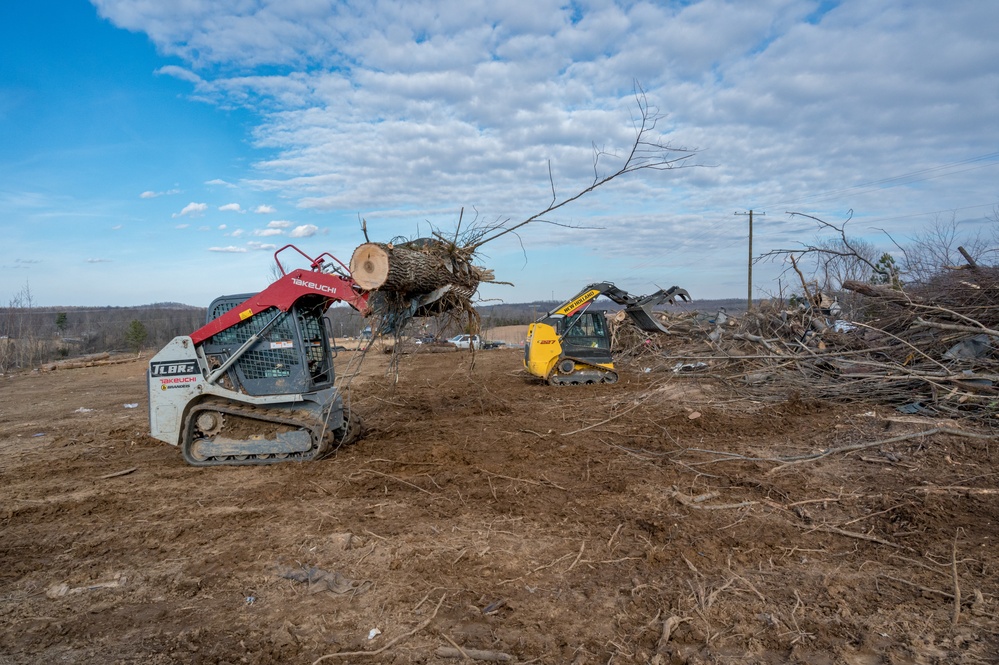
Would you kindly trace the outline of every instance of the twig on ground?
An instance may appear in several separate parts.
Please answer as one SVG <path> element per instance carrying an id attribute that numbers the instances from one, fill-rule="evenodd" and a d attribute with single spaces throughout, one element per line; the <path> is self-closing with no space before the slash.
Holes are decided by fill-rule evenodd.
<path id="1" fill-rule="evenodd" d="M 551 563 L 536 567 L 518 578 L 514 578 L 500 581 L 500 585 L 518 581 L 523 579 L 529 575 L 551 567 L 557 564 L 572 555 L 571 552 L 552 561 Z"/>
<path id="2" fill-rule="evenodd" d="M 138 467 L 133 467 L 124 470 L 111 473 L 100 476 L 99 479 L 108 479 L 122 476 L 130 474 L 137 470 Z"/>
<path id="3" fill-rule="evenodd" d="M 866 534 L 844 530 L 837 527 L 826 525 L 804 525 L 791 523 L 795 526 L 806 531 L 820 531 L 873 542 L 897 548 L 902 548 L 902 546 L 880 538 Z"/>
<path id="4" fill-rule="evenodd" d="M 745 501 L 734 504 L 723 504 L 701 505 L 702 502 L 714 497 L 719 496 L 717 492 L 708 493 L 697 497 L 691 497 L 680 492 L 674 489 L 669 494 L 680 503 L 689 508 L 705 510 L 712 510 L 735 509 L 755 505 L 759 502 L 753 501 Z"/>
<path id="5" fill-rule="evenodd" d="M 460 646 L 451 638 L 447 635 L 442 632 L 441 634 L 454 648 L 457 652 L 458 655 L 455 657 L 459 657 L 465 660 L 470 660 L 472 659 L 468 652 Z"/>
<path id="6" fill-rule="evenodd" d="M 569 491 L 568 489 L 557 484 L 552 481 L 542 474 L 540 477 L 550 485 L 558 489 L 565 491 Z"/>
<path id="7" fill-rule="evenodd" d="M 582 556 L 585 546 L 585 540 L 581 544 L 579 551 L 576 558 L 570 566 L 562 573 L 565 574 L 571 571 L 579 562 Z"/>
<path id="8" fill-rule="evenodd" d="M 652 391 L 645 394 L 641 397 L 630 407 L 608 418 L 594 424 L 568 432 L 561 433 L 560 436 L 568 436 L 586 431 L 595 428 L 619 418 L 643 405 L 656 391 Z"/>
<path id="9" fill-rule="evenodd" d="M 455 644 L 455 647 L 440 647 L 436 650 L 435 655 L 441 658 L 464 658 L 489 662 L 511 662 L 514 660 L 512 656 L 503 652 L 486 650 L 470 649 L 463 649 Z M 455 643 L 445 636 L 447 640 L 453 644 Z"/>
<path id="10" fill-rule="evenodd" d="M 737 579 L 747 585 L 752 592 L 763 602 L 766 603 L 766 599 L 756 588 L 750 581 L 731 570 L 731 567 L 729 567 L 729 572 Z"/>
<path id="11" fill-rule="evenodd" d="M 954 598 L 952 620 L 952 625 L 956 626 L 960 618 L 961 606 L 961 591 L 957 568 L 957 533 L 952 543 L 952 553 L 951 568 L 954 591 Z"/>
<path id="12" fill-rule="evenodd" d="M 999 494 L 999 489 L 991 488 L 976 488 L 964 486 L 932 486 L 930 487 L 917 487 L 909 488 L 909 491 L 931 494 L 948 494 L 952 493 L 956 494 L 975 495 L 990 495 Z"/>
<path id="13" fill-rule="evenodd" d="M 929 593 L 936 594 L 948 599 L 954 599 L 954 594 L 938 589 L 923 586 L 909 580 L 892 576 L 882 574 L 876 576 L 878 577 L 905 584 L 915 588 L 924 593 Z"/>
<path id="14" fill-rule="evenodd" d="M 564 491 L 569 491 L 568 489 L 560 486 L 542 476 L 546 482 L 543 482 L 527 479 L 508 476 L 489 471 L 480 467 L 475 467 L 477 470 L 490 476 L 501 478 L 517 482 L 521 482 L 539 486 L 551 486 Z"/>
<path id="15" fill-rule="evenodd" d="M 613 542 L 615 538 L 621 530 L 625 523 L 620 523 L 617 527 L 608 541 L 607 548 L 610 549 Z"/>
<path id="16" fill-rule="evenodd" d="M 446 597 L 445 593 L 438 602 L 431 616 L 413 629 L 394 638 L 378 649 L 370 651 L 339 652 L 325 655 L 313 661 L 312 665 L 315 665 L 329 659 L 348 657 L 374 656 L 379 654 L 394 646 L 394 645 L 426 628 L 434 619 Z"/>
<path id="17" fill-rule="evenodd" d="M 665 653 L 667 645 L 671 637 L 674 630 L 683 623 L 690 620 L 686 618 L 680 619 L 674 615 L 670 615 L 663 622 L 661 634 L 656 646 L 656 653 Z"/>
<path id="18" fill-rule="evenodd" d="M 358 471 L 351 475 L 352 476 L 363 473 L 368 473 L 388 478 L 400 483 L 411 487 L 429 495 L 434 496 L 432 492 L 407 481 L 405 481 L 392 475 L 365 468 Z"/>
<path id="19" fill-rule="evenodd" d="M 881 511 L 862 516 L 846 522 L 842 523 L 842 526 L 846 526 L 861 521 L 886 513 L 897 509 L 904 506 L 908 505 L 908 502 L 904 502 Z"/>
<path id="20" fill-rule="evenodd" d="M 804 500 L 787 504 L 784 507 L 788 509 L 809 504 L 819 503 L 836 502 L 841 500 L 845 497 L 839 496 L 841 497 L 828 497 L 817 499 Z M 857 498 L 856 496 L 851 498 Z"/>
<path id="21" fill-rule="evenodd" d="M 923 438 L 938 434 L 946 434 L 971 438 L 994 439 L 995 435 L 977 433 L 946 427 L 937 427 L 932 429 L 871 442 L 854 444 L 829 449 L 810 455 L 754 460 L 752 461 L 772 461 L 783 462 L 780 466 L 775 467 L 767 472 L 768 475 L 798 464 L 815 461 L 834 454 L 850 452 L 916 438 Z"/>

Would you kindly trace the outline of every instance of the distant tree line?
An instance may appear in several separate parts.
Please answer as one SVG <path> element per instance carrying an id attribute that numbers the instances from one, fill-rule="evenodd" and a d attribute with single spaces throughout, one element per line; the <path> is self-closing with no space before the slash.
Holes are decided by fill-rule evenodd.
<path id="1" fill-rule="evenodd" d="M 177 335 L 187 334 L 204 324 L 206 309 L 171 303 L 162 303 L 138 307 L 39 307 L 35 305 L 29 285 L 25 285 L 0 311 L 0 372 L 36 367 L 59 359 L 95 353 L 125 351 L 139 352 L 143 348 L 158 348 Z"/>
<path id="2" fill-rule="evenodd" d="M 207 309 L 176 303 L 158 303 L 135 307 L 40 307 L 35 304 L 30 285 L 26 284 L 0 311 L 0 373 L 37 367 L 57 360 L 104 352 L 130 352 L 138 354 L 145 349 L 160 349 L 176 336 L 189 334 L 205 324 Z M 531 323 L 559 305 L 563 301 L 538 301 L 519 304 L 484 304 L 478 308 L 483 329 Z M 371 322 L 349 306 L 337 304 L 328 310 L 326 316 L 333 339 L 359 338 Z M 433 336 L 443 340 L 465 331 L 450 328 L 447 319 L 417 319 L 406 333 L 415 336 Z M 740 300 L 699 302 L 703 306 L 722 303 L 737 309 Z M 620 307 L 608 301 L 599 306 L 612 310 Z M 574 294 L 565 293 L 565 299 Z"/>

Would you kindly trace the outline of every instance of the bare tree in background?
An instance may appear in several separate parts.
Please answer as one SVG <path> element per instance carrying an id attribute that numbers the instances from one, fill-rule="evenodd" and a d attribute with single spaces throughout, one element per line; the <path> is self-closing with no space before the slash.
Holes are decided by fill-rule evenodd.
<path id="1" fill-rule="evenodd" d="M 841 290 L 843 282 L 850 280 L 869 281 L 876 272 L 870 267 L 877 264 L 880 254 L 872 242 L 854 238 L 835 238 L 816 241 L 817 256 L 815 272 L 820 290 L 835 292 Z"/>
<path id="2" fill-rule="evenodd" d="M 981 229 L 969 233 L 961 229 L 956 219 L 956 214 L 952 213 L 951 219 L 947 222 L 937 217 L 932 224 L 913 234 L 907 243 L 899 246 L 903 256 L 902 269 L 909 281 L 924 284 L 946 269 L 965 264 L 967 260 L 958 249 L 963 248 L 973 261 L 986 260 L 991 249 L 999 239 L 999 232 L 993 231 L 991 240 Z"/>
<path id="3" fill-rule="evenodd" d="M 900 280 L 890 255 L 879 256 L 876 247 L 870 242 L 848 236 L 845 229 L 852 217 L 852 210 L 850 216 L 842 224 L 837 225 L 807 214 L 792 212 L 787 214 L 808 218 L 816 222 L 820 233 L 832 233 L 833 237 L 820 239 L 811 244 L 802 243 L 799 248 L 774 249 L 761 255 L 756 261 L 782 259 L 789 263 L 788 271 L 792 270 L 796 273 L 801 286 L 803 300 L 810 305 L 818 307 L 821 301 L 820 294 L 840 299 L 840 306 L 848 317 L 855 314 L 856 299 L 852 294 L 843 292 L 842 285 L 848 281 L 873 282 L 889 284 L 899 284 Z"/>
<path id="4" fill-rule="evenodd" d="M 42 351 L 36 328 L 32 324 L 34 305 L 30 285 L 26 282 L 23 288 L 9 301 L 9 305 L 1 312 L 0 321 L 0 373 L 8 370 L 35 366 L 42 360 Z"/>

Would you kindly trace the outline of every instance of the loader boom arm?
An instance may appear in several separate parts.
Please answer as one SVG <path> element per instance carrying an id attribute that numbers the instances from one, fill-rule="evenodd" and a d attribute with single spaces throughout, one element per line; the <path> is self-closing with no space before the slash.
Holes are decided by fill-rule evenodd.
<path id="1" fill-rule="evenodd" d="M 282 270 L 283 275 L 262 291 L 248 298 L 245 302 L 223 314 L 192 333 L 190 337 L 196 346 L 212 336 L 273 307 L 286 313 L 298 299 L 305 295 L 316 294 L 327 298 L 327 307 L 335 302 L 344 302 L 364 314 L 368 305 L 368 293 L 361 290 L 350 276 L 338 269 L 334 272 L 324 271 L 325 262 L 321 258 L 312 260 L 312 269 L 297 269 L 287 273 Z M 289 245 L 275 253 L 275 259 L 281 251 L 290 247 L 301 253 L 296 247 Z"/>
<path id="2" fill-rule="evenodd" d="M 587 306 L 598 297 L 605 296 L 617 304 L 625 306 L 625 312 L 641 330 L 649 332 L 667 332 L 652 315 L 652 307 L 666 303 L 675 304 L 676 298 L 688 302 L 691 300 L 687 291 L 674 285 L 668 289 L 661 289 L 649 295 L 636 297 L 631 295 L 609 282 L 593 283 L 586 287 L 578 294 L 545 316 L 547 317 L 571 316 Z"/>

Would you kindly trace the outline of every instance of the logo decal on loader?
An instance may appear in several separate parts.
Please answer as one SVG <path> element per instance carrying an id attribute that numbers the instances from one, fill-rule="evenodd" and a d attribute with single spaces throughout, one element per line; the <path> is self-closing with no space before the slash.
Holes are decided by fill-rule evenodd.
<path id="1" fill-rule="evenodd" d="M 163 361 L 150 363 L 150 372 L 152 377 L 185 376 L 199 373 L 196 360 L 183 360 L 181 361 Z"/>
<path id="2" fill-rule="evenodd" d="M 591 289 L 572 300 L 554 312 L 554 314 L 560 314 L 568 316 L 574 313 L 580 307 L 600 294 L 599 291 Z"/>

